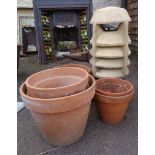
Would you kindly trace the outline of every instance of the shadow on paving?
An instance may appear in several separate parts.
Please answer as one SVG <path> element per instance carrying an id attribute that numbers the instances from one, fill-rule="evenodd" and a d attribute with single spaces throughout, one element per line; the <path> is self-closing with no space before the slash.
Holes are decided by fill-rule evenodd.
<path id="1" fill-rule="evenodd" d="M 122 122 L 116 125 L 110 125 L 102 123 L 99 118 L 97 114 L 96 106 L 94 100 L 92 103 L 90 112 L 85 132 L 83 137 L 76 143 L 72 145 L 65 147 L 57 147 L 48 145 L 41 135 L 38 128 L 36 126 L 30 112 L 25 108 L 18 113 L 17 122 L 18 134 L 18 155 L 34 155 L 51 150 L 50 152 L 46 153 L 46 155 L 104 155 L 138 155 L 138 103 L 137 105 L 138 99 L 138 77 L 137 72 L 138 68 L 137 61 L 137 55 L 133 54 L 130 57 L 131 63 L 129 68 L 131 73 L 125 78 L 134 84 L 135 89 L 135 93 L 134 97 Z M 36 72 L 40 69 L 41 70 L 52 67 L 59 64 L 58 63 L 53 65 L 52 64 L 48 65 L 43 65 L 38 69 L 37 67 L 35 70 L 31 68 L 26 68 L 22 70 L 20 69 L 18 75 L 19 77 L 18 82 L 18 86 L 24 81 L 26 77 L 34 72 Z M 65 60 L 65 63 L 71 61 L 69 60 Z M 32 64 L 27 65 L 30 67 Z"/>

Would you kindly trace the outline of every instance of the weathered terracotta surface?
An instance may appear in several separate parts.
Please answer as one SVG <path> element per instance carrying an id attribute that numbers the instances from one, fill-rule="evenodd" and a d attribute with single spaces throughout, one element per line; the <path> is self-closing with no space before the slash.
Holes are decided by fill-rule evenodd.
<path id="1" fill-rule="evenodd" d="M 84 132 L 88 116 L 92 98 L 94 97 L 95 91 L 95 80 L 90 74 L 89 77 L 89 88 L 79 93 L 72 95 L 64 97 L 58 98 L 46 99 L 34 98 L 27 95 L 27 91 L 26 86 L 25 84 L 22 84 L 20 88 L 20 92 L 21 96 L 26 108 L 28 108 L 31 112 L 43 136 L 47 141 L 50 144 L 61 146 L 69 145 L 75 142 L 81 138 Z"/>
<path id="2" fill-rule="evenodd" d="M 66 64 L 64 65 L 59 66 L 56 68 L 63 67 L 75 67 L 80 68 L 86 70 L 89 74 L 90 72 L 90 67 L 86 66 L 87 65 L 75 64 Z"/>
<path id="3" fill-rule="evenodd" d="M 97 106 L 98 111 L 101 119 L 103 122 L 108 123 L 114 124 L 119 123 L 123 119 L 125 112 L 126 112 L 130 102 L 132 100 L 134 92 L 134 89 L 133 91 L 128 94 L 129 95 L 119 96 L 115 97 L 102 95 L 97 93 L 95 93 L 95 98 Z"/>
<path id="4" fill-rule="evenodd" d="M 132 84 L 129 81 L 115 78 L 101 78 L 103 79 L 96 80 L 96 92 L 100 94 L 102 94 L 108 96 L 121 96 L 126 95 L 132 91 L 134 90 L 132 89 L 134 89 Z"/>
<path id="5" fill-rule="evenodd" d="M 28 90 L 29 95 L 33 97 L 42 98 L 53 98 L 66 96 L 77 93 L 87 88 L 89 79 L 89 75 L 86 71 L 79 68 L 71 67 L 60 67 L 62 68 L 57 68 L 45 70 L 34 74 L 27 78 L 25 82 L 26 85 Z"/>

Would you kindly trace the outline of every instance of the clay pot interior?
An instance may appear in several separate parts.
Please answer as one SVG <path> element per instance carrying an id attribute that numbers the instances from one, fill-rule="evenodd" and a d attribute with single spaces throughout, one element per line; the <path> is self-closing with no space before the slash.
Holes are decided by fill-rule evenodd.
<path id="1" fill-rule="evenodd" d="M 85 70 L 74 67 L 65 67 L 61 68 L 58 68 L 50 69 L 39 72 L 32 75 L 26 79 L 25 83 L 27 87 L 29 95 L 33 97 L 42 98 L 52 98 L 61 97 L 73 94 L 81 91 L 87 88 L 89 79 L 89 75 Z"/>
<path id="2" fill-rule="evenodd" d="M 41 100 L 46 100 L 44 101 L 48 100 L 46 101 L 53 100 L 59 100 L 70 97 L 75 96 L 84 92 L 84 91 L 88 91 L 87 90 L 91 88 L 89 87 L 93 87 L 91 86 L 96 84 L 94 77 L 91 75 L 89 75 L 89 78 L 88 87 L 84 90 L 78 93 L 70 95 L 71 96 L 66 96 L 58 98 L 54 98 L 48 99 L 41 98 L 33 97 L 29 95 L 27 87 L 25 83 L 22 84 L 20 88 L 20 94 L 21 94 L 28 97 L 32 99 Z M 94 94 L 95 96 L 95 93 Z"/>
<path id="3" fill-rule="evenodd" d="M 71 85 L 78 82 L 82 80 L 82 78 L 74 76 L 55 76 L 57 77 L 49 78 L 45 80 L 40 81 L 34 84 L 35 87 L 40 88 L 55 88 L 64 87 L 70 85 Z"/>
<path id="4" fill-rule="evenodd" d="M 62 85 L 66 86 L 80 81 L 88 77 L 88 74 L 82 70 L 78 70 L 77 68 L 71 67 L 73 68 L 64 67 L 63 69 L 59 68 L 50 69 L 39 72 L 36 73 L 28 77 L 25 83 L 27 83 L 25 84 L 32 87 L 41 88 L 41 87 L 45 88 L 45 87 L 50 88 L 50 86 L 47 86 L 48 81 L 54 83 L 54 80 L 58 80 L 60 83 L 60 85 Z M 51 88 L 53 87 L 51 84 Z M 44 86 L 44 82 L 45 84 L 45 86 Z M 65 78 L 64 80 L 62 79 Z M 54 87 L 56 87 L 55 85 Z"/>
<path id="5" fill-rule="evenodd" d="M 75 64 L 66 64 L 64 65 L 59 66 L 56 68 L 63 67 L 75 67 L 80 68 L 86 70 L 89 74 L 90 72 L 90 67 L 86 66 L 87 65 Z"/>
<path id="6" fill-rule="evenodd" d="M 103 78 L 96 81 L 96 92 L 104 95 L 111 96 L 120 96 L 125 95 L 129 93 L 133 90 L 133 85 L 130 83 L 128 81 L 114 78 Z"/>

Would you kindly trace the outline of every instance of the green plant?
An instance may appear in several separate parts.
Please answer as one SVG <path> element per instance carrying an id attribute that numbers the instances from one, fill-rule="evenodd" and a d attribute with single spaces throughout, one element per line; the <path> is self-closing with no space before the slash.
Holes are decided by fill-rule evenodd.
<path id="1" fill-rule="evenodd" d="M 43 31 L 43 36 L 44 40 L 49 41 L 51 37 L 50 32 L 48 31 Z"/>
<path id="2" fill-rule="evenodd" d="M 80 16 L 80 23 L 82 24 L 86 24 L 87 18 L 86 20 L 86 15 L 82 15 L 84 16 Z"/>
<path id="3" fill-rule="evenodd" d="M 49 17 L 44 15 L 41 15 L 41 18 L 42 24 L 49 24 Z"/>
<path id="4" fill-rule="evenodd" d="M 50 55 L 52 52 L 52 48 L 50 46 L 46 46 L 45 45 L 44 50 L 47 55 Z"/>
<path id="5" fill-rule="evenodd" d="M 87 37 L 87 29 L 83 29 L 82 31 L 81 29 L 81 37 L 82 39 L 86 39 Z"/>

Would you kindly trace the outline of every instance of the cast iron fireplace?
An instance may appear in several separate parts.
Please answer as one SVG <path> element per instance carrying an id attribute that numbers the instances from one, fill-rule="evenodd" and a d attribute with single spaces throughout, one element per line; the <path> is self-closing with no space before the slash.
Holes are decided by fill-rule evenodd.
<path id="1" fill-rule="evenodd" d="M 34 0 L 34 12 L 35 16 L 36 32 L 37 48 L 39 56 L 39 61 L 44 64 L 45 63 L 52 62 L 52 57 L 54 57 L 55 52 L 67 51 L 73 49 L 80 49 L 81 51 L 85 49 L 89 49 L 90 47 L 90 43 L 89 43 L 91 36 L 92 33 L 91 26 L 89 23 L 92 15 L 92 0 Z"/>

